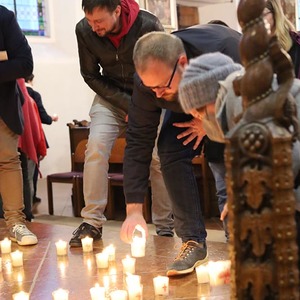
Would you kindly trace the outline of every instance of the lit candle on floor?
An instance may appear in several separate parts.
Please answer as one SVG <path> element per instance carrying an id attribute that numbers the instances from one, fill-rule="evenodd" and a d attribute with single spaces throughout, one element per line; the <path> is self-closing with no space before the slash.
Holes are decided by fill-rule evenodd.
<path id="1" fill-rule="evenodd" d="M 137 225 L 135 229 L 135 231 L 139 231 L 141 233 L 141 237 L 139 236 L 133 236 L 132 242 L 131 245 L 131 255 L 134 257 L 144 257 L 145 255 L 145 248 L 146 244 L 145 231 L 141 226 Z"/>
<path id="2" fill-rule="evenodd" d="M 105 252 L 108 254 L 108 260 L 110 261 L 114 261 L 115 259 L 115 248 L 112 244 L 108 246 L 102 251 Z"/>
<path id="3" fill-rule="evenodd" d="M 141 276 L 137 275 L 128 274 L 126 277 L 126 283 L 127 287 L 141 284 Z"/>
<path id="4" fill-rule="evenodd" d="M 1 242 L 1 252 L 2 254 L 6 254 L 11 252 L 11 240 L 7 239 L 9 238 L 4 238 Z"/>
<path id="5" fill-rule="evenodd" d="M 228 283 L 229 283 L 230 277 L 230 270 L 231 262 L 228 260 L 224 261 L 209 261 L 207 266 L 209 274 L 210 282 L 211 286 L 215 286 L 222 285 Z"/>
<path id="6" fill-rule="evenodd" d="M 12 266 L 15 267 L 19 267 L 23 266 L 23 253 L 21 251 L 17 250 L 13 252 L 11 252 L 10 256 L 11 254 Z"/>
<path id="7" fill-rule="evenodd" d="M 87 236 L 87 237 L 81 239 L 82 246 L 83 252 L 92 252 L 93 250 L 93 238 Z"/>
<path id="8" fill-rule="evenodd" d="M 131 273 L 129 274 L 134 274 L 135 272 L 135 265 L 136 259 L 134 258 L 132 258 L 127 255 L 126 258 L 124 258 L 122 259 L 123 271 L 124 274 Z"/>
<path id="9" fill-rule="evenodd" d="M 166 276 L 158 276 L 154 278 L 153 279 L 154 289 L 156 297 L 157 296 L 167 296 L 169 293 L 169 278 Z"/>
<path id="10" fill-rule="evenodd" d="M 201 265 L 197 267 L 196 268 L 197 280 L 199 284 L 208 283 L 210 282 L 208 269 L 206 265 Z"/>
<path id="11" fill-rule="evenodd" d="M 102 253 L 97 253 L 96 256 L 96 260 L 97 268 L 108 268 L 108 254 L 105 252 L 100 252 Z"/>
<path id="12" fill-rule="evenodd" d="M 90 289 L 91 300 L 104 300 L 106 299 L 105 294 L 105 289 L 104 287 L 100 287 L 99 284 L 95 284 L 95 286 Z"/>
<path id="13" fill-rule="evenodd" d="M 55 243 L 56 247 L 56 251 L 58 256 L 62 256 L 67 255 L 67 242 L 65 241 L 59 240 L 59 241 Z"/>
<path id="14" fill-rule="evenodd" d="M 53 300 L 68 300 L 69 291 L 64 289 L 59 289 L 57 290 L 56 290 L 52 292 Z"/>
<path id="15" fill-rule="evenodd" d="M 128 295 L 126 290 L 115 290 L 110 293 L 110 299 L 113 300 L 127 300 L 128 298 L 127 294 Z"/>
<path id="16" fill-rule="evenodd" d="M 18 293 L 13 294 L 13 300 L 29 300 L 29 293 L 23 292 L 25 291 L 21 291 Z"/>
<path id="17" fill-rule="evenodd" d="M 128 291 L 128 296 L 129 300 L 142 300 L 143 298 L 143 286 L 142 284 L 138 284 L 138 285 L 128 287 L 127 289 Z"/>

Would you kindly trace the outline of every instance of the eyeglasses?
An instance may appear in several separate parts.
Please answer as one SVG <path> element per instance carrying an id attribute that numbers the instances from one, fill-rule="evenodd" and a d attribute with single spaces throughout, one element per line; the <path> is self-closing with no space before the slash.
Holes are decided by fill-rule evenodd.
<path id="1" fill-rule="evenodd" d="M 148 86 L 144 85 L 144 84 L 141 80 L 141 85 L 145 87 L 149 88 L 153 90 L 162 89 L 170 89 L 171 87 L 172 82 L 178 65 L 179 59 L 180 58 L 178 58 L 173 69 L 170 79 L 167 85 L 165 86 Z"/>

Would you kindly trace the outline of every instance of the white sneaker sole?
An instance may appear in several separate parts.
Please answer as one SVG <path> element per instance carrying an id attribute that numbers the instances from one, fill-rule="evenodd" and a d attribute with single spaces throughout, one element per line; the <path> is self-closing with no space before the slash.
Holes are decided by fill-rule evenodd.
<path id="1" fill-rule="evenodd" d="M 23 237 L 21 241 L 17 241 L 17 239 L 13 237 L 10 237 L 11 240 L 18 243 L 18 245 L 24 246 L 29 245 L 34 245 L 38 243 L 38 241 L 36 237 L 32 236 L 28 237 Z"/>

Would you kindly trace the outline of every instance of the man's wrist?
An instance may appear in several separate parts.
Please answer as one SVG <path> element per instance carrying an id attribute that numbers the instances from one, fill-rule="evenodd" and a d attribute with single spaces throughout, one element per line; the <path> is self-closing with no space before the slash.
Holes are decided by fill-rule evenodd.
<path id="1" fill-rule="evenodd" d="M 143 210 L 143 204 L 141 203 L 128 203 L 126 206 L 126 211 L 127 215 L 136 214 L 134 213 L 142 214 Z"/>

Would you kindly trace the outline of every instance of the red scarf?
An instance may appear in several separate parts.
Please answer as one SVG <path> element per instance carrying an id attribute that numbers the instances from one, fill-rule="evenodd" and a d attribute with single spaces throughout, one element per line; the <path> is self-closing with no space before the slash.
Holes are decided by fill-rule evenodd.
<path id="1" fill-rule="evenodd" d="M 121 13 L 120 17 L 121 27 L 121 31 L 116 35 L 108 35 L 108 37 L 114 45 L 117 49 L 118 48 L 121 42 L 122 37 L 123 37 L 127 34 L 137 17 L 139 11 L 139 7 L 138 3 L 134 0 L 121 0 Z"/>
<path id="2" fill-rule="evenodd" d="M 37 106 L 35 102 L 29 95 L 26 88 L 24 79 L 18 79 L 17 82 L 21 90 L 24 97 L 24 103 L 22 107 L 24 118 L 24 129 L 22 134 L 19 138 L 19 147 L 27 156 L 31 160 L 38 164 L 38 157 L 42 156 L 46 156 L 46 145 L 44 133 L 42 127 L 42 125 L 38 111 Z"/>

